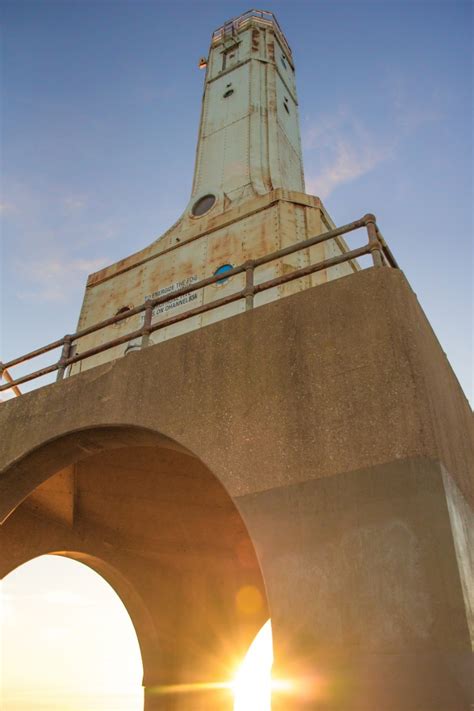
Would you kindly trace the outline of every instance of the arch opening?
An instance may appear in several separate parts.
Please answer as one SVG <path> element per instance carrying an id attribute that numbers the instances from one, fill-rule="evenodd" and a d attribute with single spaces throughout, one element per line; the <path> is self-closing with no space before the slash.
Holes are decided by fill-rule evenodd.
<path id="1" fill-rule="evenodd" d="M 155 702 L 153 690 L 206 681 L 212 686 L 224 680 L 231 689 L 233 676 L 255 635 L 269 615 L 265 587 L 252 540 L 235 503 L 218 477 L 192 452 L 160 434 L 135 428 L 115 427 L 73 432 L 47 443 L 23 459 L 22 466 L 24 492 L 29 491 L 0 529 L 0 541 L 10 553 L 2 564 L 3 575 L 36 556 L 51 552 L 86 563 L 110 583 L 125 604 L 133 622 L 141 652 L 146 709 Z M 73 467 L 73 486 L 66 492 L 64 469 L 54 471 L 56 464 Z M 60 516 L 68 501 L 72 505 L 69 519 Z M 58 504 L 54 511 L 50 505 L 53 500 Z M 86 457 L 84 443 L 88 444 Z"/>
<path id="2" fill-rule="evenodd" d="M 66 557 L 54 555 L 44 555 L 29 561 L 9 573 L 1 583 L 2 601 L 3 711 L 23 711 L 47 708 L 51 711 L 143 711 L 143 691 L 142 686 L 143 666 L 137 636 L 131 619 L 125 606 L 117 594 L 104 578 L 88 566 Z"/>

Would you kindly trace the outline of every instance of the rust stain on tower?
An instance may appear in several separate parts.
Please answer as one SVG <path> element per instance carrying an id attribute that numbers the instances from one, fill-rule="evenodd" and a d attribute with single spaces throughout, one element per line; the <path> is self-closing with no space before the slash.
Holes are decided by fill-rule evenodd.
<path id="1" fill-rule="evenodd" d="M 4 365 L 5 390 L 57 371 L 58 382 L 1 404 L 0 512 L 1 576 L 40 553 L 54 553 L 82 560 L 106 578 L 124 600 L 138 634 L 144 667 L 145 709 L 231 710 L 232 699 L 218 684 L 228 677 L 265 620 L 272 617 L 276 674 L 292 680 L 292 693 L 274 695 L 273 708 L 343 711 L 468 711 L 472 698 L 471 656 L 474 625 L 473 580 L 473 446 L 470 408 L 412 291 L 370 213 L 337 229 L 318 197 L 305 194 L 293 57 L 288 43 L 272 12 L 253 10 L 226 23 L 212 34 L 207 68 L 192 194 L 176 224 L 147 247 L 89 277 L 77 331 Z M 14 366 L 61 347 L 60 360 L 15 379 Z M 252 586 L 261 604 L 245 609 L 237 604 L 240 592 Z M 361 246 L 349 250 L 343 235 L 357 231 Z M 184 685 L 189 692 L 170 696 L 156 690 Z M 208 691 L 191 691 L 204 680 Z"/>

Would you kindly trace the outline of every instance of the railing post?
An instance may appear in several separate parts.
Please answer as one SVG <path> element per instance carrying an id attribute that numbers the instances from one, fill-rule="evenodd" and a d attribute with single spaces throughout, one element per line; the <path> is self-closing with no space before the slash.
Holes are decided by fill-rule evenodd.
<path id="1" fill-rule="evenodd" d="M 72 340 L 72 336 L 66 335 L 64 338 L 63 346 L 60 358 L 58 362 L 58 371 L 56 380 L 58 381 L 63 379 L 67 365 L 67 360 L 70 354 Z"/>
<path id="2" fill-rule="evenodd" d="M 148 303 L 145 310 L 143 329 L 142 330 L 141 348 L 145 348 L 149 345 L 151 328 L 152 319 L 153 311 L 153 307 L 151 303 Z"/>
<path id="3" fill-rule="evenodd" d="M 14 382 L 14 378 L 10 374 L 7 368 L 6 369 L 1 361 L 0 363 L 0 384 L 3 379 L 10 384 Z M 12 384 L 11 389 L 16 396 L 20 396 L 22 394 L 18 386 Z"/>
<path id="4" fill-rule="evenodd" d="M 379 267 L 383 266 L 383 261 L 381 245 L 378 239 L 376 225 L 376 217 L 372 214 L 366 214 L 364 217 L 365 224 L 367 229 L 369 247 L 372 257 L 374 266 Z"/>
<path id="5" fill-rule="evenodd" d="M 244 294 L 245 292 L 245 306 L 246 310 L 253 309 L 254 303 L 254 267 L 253 262 L 250 260 L 245 263 L 245 274 L 246 280 Z"/>
<path id="6" fill-rule="evenodd" d="M 245 271 L 245 287 L 215 302 L 221 306 L 244 298 L 246 311 L 254 308 L 255 295 L 264 291 L 282 284 L 363 256 L 370 252 L 375 267 L 390 266 L 399 268 L 395 260 L 377 227 L 375 215 L 369 213 L 353 222 L 275 251 L 246 261 L 233 269 L 239 276 Z M 22 384 L 56 371 L 58 380 L 64 378 L 66 369 L 71 362 L 78 362 L 129 341 L 134 348 L 142 348 L 149 345 L 151 333 L 164 325 L 160 322 L 152 324 L 153 309 L 176 298 L 175 292 L 142 303 L 120 318 L 116 315 L 50 343 L 23 356 L 4 363 L 0 363 L 0 383 L 2 375 L 7 382 L 0 386 L 0 392 L 12 388 L 17 395 L 21 394 L 17 384 Z M 368 234 L 368 243 L 361 247 L 284 275 L 255 284 L 255 269 L 263 265 L 312 246 L 324 243 L 346 233 L 365 227 Z M 87 350 L 81 354 L 76 354 L 74 343 L 91 334 L 144 312 L 145 312 L 142 326 L 124 336 L 120 336 Z M 55 363 L 13 380 L 8 369 L 49 352 L 54 351 L 62 346 L 61 356 Z M 164 324 L 173 324 L 192 316 L 202 314 L 215 307 L 212 301 L 173 317 L 164 320 Z M 214 275 L 179 289 L 177 293 L 182 296 L 206 287 L 219 281 L 223 277 Z"/>

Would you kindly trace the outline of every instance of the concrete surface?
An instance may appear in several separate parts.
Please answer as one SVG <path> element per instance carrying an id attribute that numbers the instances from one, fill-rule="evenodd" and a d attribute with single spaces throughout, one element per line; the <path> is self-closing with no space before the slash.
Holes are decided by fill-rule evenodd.
<path id="1" fill-rule="evenodd" d="M 0 530 L 2 575 L 39 553 L 54 552 L 81 558 L 104 575 L 124 599 L 134 621 L 142 649 L 146 687 L 223 678 L 268 615 L 272 615 L 276 672 L 295 681 L 295 693 L 275 698 L 274 708 L 406 711 L 467 711 L 472 700 L 469 632 L 472 589 L 469 532 L 473 501 L 471 411 L 438 343 L 402 272 L 382 268 L 356 273 L 178 337 L 10 401 L 0 407 L 1 447 L 0 498 L 4 523 Z M 231 709 L 228 696 L 162 698 L 148 692 L 146 709 Z M 236 606 L 237 593 L 250 585 L 261 595 L 258 609 L 244 612 Z"/>

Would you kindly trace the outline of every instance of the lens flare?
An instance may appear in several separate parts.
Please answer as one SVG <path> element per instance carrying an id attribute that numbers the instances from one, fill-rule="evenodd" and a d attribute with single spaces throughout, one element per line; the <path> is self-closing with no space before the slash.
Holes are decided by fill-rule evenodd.
<path id="1" fill-rule="evenodd" d="M 273 652 L 271 623 L 269 619 L 256 636 L 236 674 L 232 685 L 234 696 L 234 711 L 271 711 L 271 702 L 272 692 L 290 692 L 293 686 L 290 681 L 278 679 L 272 679 Z"/>
<path id="2" fill-rule="evenodd" d="M 239 611 L 240 612 L 248 615 L 252 615 L 256 613 L 261 609 L 263 602 L 261 593 L 257 588 L 251 585 L 241 587 L 236 596 L 236 605 Z"/>
<path id="3" fill-rule="evenodd" d="M 147 687 L 147 694 L 160 696 L 195 693 L 209 691 L 215 691 L 219 690 L 232 689 L 232 683 L 228 682 L 197 682 L 193 683 L 185 683 L 173 685 L 164 685 Z"/>
<path id="4" fill-rule="evenodd" d="M 212 682 L 198 682 L 156 686 L 147 688 L 147 694 L 159 696 L 181 695 L 228 690 L 234 697 L 234 711 L 271 711 L 271 703 L 272 693 L 283 693 L 294 692 L 294 686 L 291 681 L 280 679 L 272 679 L 273 654 L 271 622 L 269 619 L 260 630 L 250 646 L 245 657 L 232 681 Z"/>
<path id="5" fill-rule="evenodd" d="M 234 700 L 234 711 L 271 711 L 271 670 L 273 662 L 272 637 L 270 619 L 261 629 L 255 638 L 236 674 L 233 682 Z"/>

